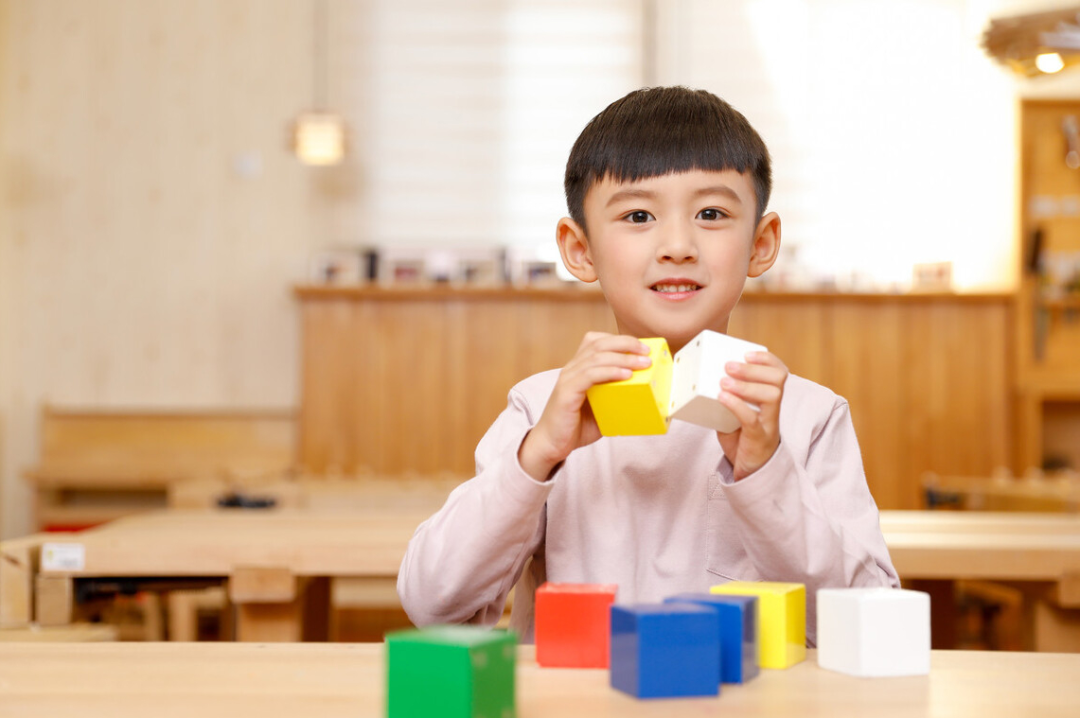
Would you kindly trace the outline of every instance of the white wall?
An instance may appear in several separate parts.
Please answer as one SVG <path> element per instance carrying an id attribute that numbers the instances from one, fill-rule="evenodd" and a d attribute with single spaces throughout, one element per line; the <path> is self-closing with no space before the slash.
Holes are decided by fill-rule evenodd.
<path id="1" fill-rule="evenodd" d="M 952 261 L 955 283 L 961 290 L 1007 290 L 1015 286 L 1015 189 L 1017 84 L 1010 74 L 983 54 L 978 42 L 991 14 L 999 12 L 998 3 L 933 0 L 750 0 L 736 3 L 678 0 L 674 5 L 693 21 L 670 25 L 666 40 L 683 48 L 661 79 L 711 89 L 744 112 L 766 139 L 775 160 L 775 190 L 772 206 L 784 219 L 784 239 L 814 278 L 833 273 L 842 287 L 909 283 L 914 263 Z"/>

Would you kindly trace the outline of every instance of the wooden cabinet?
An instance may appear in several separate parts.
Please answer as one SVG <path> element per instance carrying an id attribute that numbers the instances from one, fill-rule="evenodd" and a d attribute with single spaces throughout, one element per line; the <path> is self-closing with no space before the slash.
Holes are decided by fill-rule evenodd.
<path id="1" fill-rule="evenodd" d="M 585 290 L 533 290 L 326 288 L 298 287 L 303 319 L 303 368 L 299 442 L 300 467 L 309 474 L 427 474 L 443 472 L 472 475 L 474 446 L 505 405 L 510 386 L 531 373 L 565 365 L 587 330 L 613 330 L 614 322 L 601 294 Z M 945 475 L 986 475 L 1013 462 L 1012 358 L 1013 300 L 1012 296 L 746 294 L 732 317 L 731 334 L 767 345 L 796 373 L 826 385 L 849 400 L 871 488 L 881 508 L 920 508 L 920 476 L 928 470 Z"/>
<path id="2" fill-rule="evenodd" d="M 1018 462 L 1022 469 L 1071 467 L 1080 470 L 1080 100 L 1068 101 L 1024 101 L 1021 115 L 1022 157 L 1021 193 L 1022 261 L 1021 291 L 1018 303 L 1017 384 L 1020 434 Z"/>

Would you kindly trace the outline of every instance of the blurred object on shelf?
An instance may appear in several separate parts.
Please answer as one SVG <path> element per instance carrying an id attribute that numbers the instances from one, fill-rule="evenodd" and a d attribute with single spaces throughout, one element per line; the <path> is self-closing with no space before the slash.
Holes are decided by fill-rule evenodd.
<path id="1" fill-rule="evenodd" d="M 310 276 L 312 281 L 317 284 L 341 286 L 360 284 L 364 278 L 364 259 L 362 254 L 353 248 L 327 248 L 314 253 L 311 260 L 310 269 Z"/>
<path id="2" fill-rule="evenodd" d="M 952 275 L 953 267 L 950 261 L 929 263 L 918 263 L 913 266 L 912 285 L 912 292 L 953 292 Z"/>

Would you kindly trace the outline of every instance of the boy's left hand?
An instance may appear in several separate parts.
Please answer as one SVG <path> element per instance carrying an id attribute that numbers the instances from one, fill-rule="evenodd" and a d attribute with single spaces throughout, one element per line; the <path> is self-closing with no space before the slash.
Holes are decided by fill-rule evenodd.
<path id="1" fill-rule="evenodd" d="M 784 385 L 789 373 L 787 367 L 775 356 L 768 352 L 752 352 L 746 355 L 746 363 L 730 362 L 724 366 L 728 376 L 722 379 L 718 400 L 734 414 L 743 425 L 733 433 L 717 433 L 722 449 L 732 466 L 735 481 L 739 481 L 763 466 L 774 454 L 780 443 L 779 417 Z M 761 411 L 754 410 L 747 402 L 758 405 Z"/>

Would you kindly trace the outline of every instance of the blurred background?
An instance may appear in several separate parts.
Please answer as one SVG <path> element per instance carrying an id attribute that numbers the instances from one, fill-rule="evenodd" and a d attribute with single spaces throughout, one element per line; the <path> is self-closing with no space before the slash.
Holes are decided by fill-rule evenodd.
<path id="1" fill-rule="evenodd" d="M 683 84 L 713 91 L 742 111 L 765 138 L 775 161 L 773 208 L 784 218 L 784 260 L 760 291 L 910 293 L 921 272 L 943 272 L 948 292 L 1014 296 L 1021 286 L 1020 102 L 1040 98 L 1080 98 L 1080 72 L 1026 77 L 991 57 L 980 43 L 992 17 L 1062 8 L 1069 3 L 1012 0 L 2 0 L 0 21 L 0 536 L 11 537 L 35 530 L 32 491 L 20 474 L 40 459 L 43 406 L 139 410 L 297 410 L 301 401 L 302 365 L 299 286 L 324 282 L 333 257 L 451 256 L 472 252 L 553 261 L 555 222 L 566 212 L 560 186 L 566 155 L 581 127 L 609 102 L 642 85 Z M 294 134 L 301 114 L 329 112 L 344 126 L 344 156 L 333 165 L 309 165 L 297 158 Z"/>

